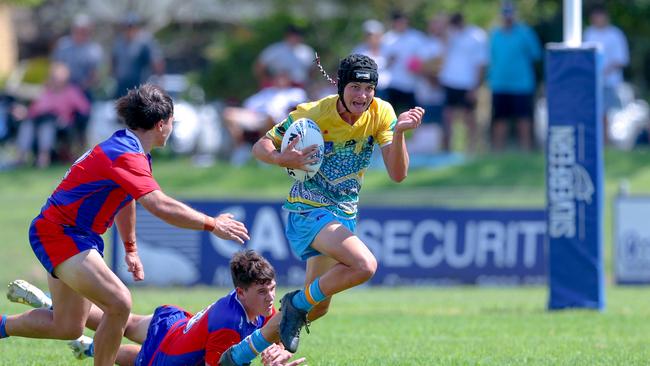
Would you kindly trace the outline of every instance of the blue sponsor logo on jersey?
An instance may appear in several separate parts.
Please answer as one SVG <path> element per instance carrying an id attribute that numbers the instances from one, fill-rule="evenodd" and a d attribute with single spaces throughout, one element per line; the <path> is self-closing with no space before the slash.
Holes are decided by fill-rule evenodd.
<path id="1" fill-rule="evenodd" d="M 324 144 L 324 152 L 326 155 L 332 153 L 334 145 L 332 141 L 326 141 Z"/>

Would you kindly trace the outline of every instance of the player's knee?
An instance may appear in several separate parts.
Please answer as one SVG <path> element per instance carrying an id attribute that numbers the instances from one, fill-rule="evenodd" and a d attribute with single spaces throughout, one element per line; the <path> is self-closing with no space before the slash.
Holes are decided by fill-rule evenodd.
<path id="1" fill-rule="evenodd" d="M 131 296 L 127 288 L 120 292 L 115 294 L 107 305 L 104 312 L 109 315 L 114 316 L 124 317 L 125 324 L 128 319 L 131 310 L 132 304 Z"/>
<path id="2" fill-rule="evenodd" d="M 370 256 L 364 259 L 359 265 L 358 271 L 361 278 L 364 282 L 370 279 L 375 273 L 377 269 L 377 262 L 374 256 Z"/>

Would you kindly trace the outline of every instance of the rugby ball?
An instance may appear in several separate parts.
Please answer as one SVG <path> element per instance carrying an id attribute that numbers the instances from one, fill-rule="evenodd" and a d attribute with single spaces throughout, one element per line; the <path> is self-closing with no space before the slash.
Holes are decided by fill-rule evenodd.
<path id="1" fill-rule="evenodd" d="M 302 169 L 285 168 L 289 176 L 298 181 L 303 182 L 313 177 L 318 171 L 322 163 L 324 155 L 324 142 L 320 128 L 313 120 L 306 118 L 301 118 L 292 123 L 284 134 L 281 146 L 281 151 L 284 151 L 291 141 L 298 137 L 300 138 L 295 147 L 296 150 L 301 150 L 312 145 L 317 145 L 318 147 L 316 154 L 317 161 L 313 163 L 306 165 L 304 170 Z"/>

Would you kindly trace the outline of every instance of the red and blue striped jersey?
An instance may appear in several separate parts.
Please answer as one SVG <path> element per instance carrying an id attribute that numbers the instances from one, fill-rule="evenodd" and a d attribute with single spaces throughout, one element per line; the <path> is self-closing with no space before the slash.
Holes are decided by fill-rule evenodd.
<path id="1" fill-rule="evenodd" d="M 151 366 L 197 365 L 206 365 L 217 366 L 222 353 L 235 344 L 262 327 L 275 313 L 275 309 L 270 317 L 259 316 L 249 321 L 243 306 L 236 296 L 234 289 L 230 294 L 226 295 L 192 317 L 177 321 L 169 330 L 161 342 L 153 356 L 147 363 Z"/>
<path id="2" fill-rule="evenodd" d="M 128 130 L 118 130 L 109 138 L 84 154 L 71 166 L 58 186 L 42 208 L 41 215 L 47 220 L 57 224 L 78 227 L 102 235 L 113 223 L 114 217 L 120 209 L 135 199 L 160 188 L 152 175 L 150 155 L 145 153 L 137 136 Z"/>

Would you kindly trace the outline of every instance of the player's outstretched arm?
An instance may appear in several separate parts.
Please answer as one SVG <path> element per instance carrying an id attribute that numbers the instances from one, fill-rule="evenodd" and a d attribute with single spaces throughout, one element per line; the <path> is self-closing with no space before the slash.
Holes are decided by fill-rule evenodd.
<path id="1" fill-rule="evenodd" d="M 259 160 L 266 163 L 276 165 L 287 168 L 300 169 L 305 170 L 306 165 L 316 162 L 318 159 L 315 155 L 318 149 L 317 145 L 311 145 L 301 150 L 294 149 L 300 138 L 298 137 L 294 138 L 286 147 L 282 152 L 278 151 L 274 145 L 271 139 L 262 136 L 254 145 L 252 149 L 252 154 Z"/>
<path id="2" fill-rule="evenodd" d="M 150 212 L 164 221 L 175 226 L 189 229 L 210 231 L 215 235 L 223 239 L 235 241 L 241 244 L 250 239 L 246 228 L 244 224 L 234 219 L 233 215 L 225 213 L 215 217 L 208 216 L 200 212 L 193 209 L 187 205 L 168 196 L 159 190 L 155 190 L 139 198 L 138 202 Z"/>
<path id="3" fill-rule="evenodd" d="M 397 182 L 403 181 L 407 176 L 409 164 L 409 158 L 404 136 L 405 131 L 417 128 L 421 123 L 425 111 L 420 107 L 416 107 L 400 114 L 395 125 L 394 130 L 393 140 L 391 144 L 382 149 L 382 156 L 384 160 L 387 171 L 391 179 Z"/>

